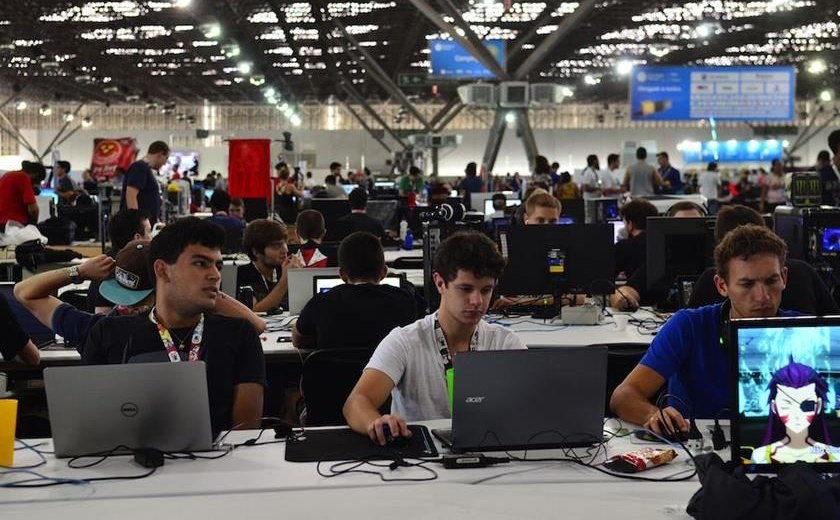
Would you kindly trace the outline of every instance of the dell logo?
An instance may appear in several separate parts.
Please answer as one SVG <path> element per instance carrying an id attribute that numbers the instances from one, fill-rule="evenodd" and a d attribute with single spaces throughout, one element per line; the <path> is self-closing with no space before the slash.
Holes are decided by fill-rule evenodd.
<path id="1" fill-rule="evenodd" d="M 127 402 L 122 404 L 120 411 L 126 417 L 133 417 L 137 415 L 139 411 L 138 407 L 135 403 Z"/>
<path id="2" fill-rule="evenodd" d="M 482 403 L 485 398 L 485 396 L 477 396 L 473 397 L 467 397 L 464 401 L 468 404 L 478 404 Z"/>

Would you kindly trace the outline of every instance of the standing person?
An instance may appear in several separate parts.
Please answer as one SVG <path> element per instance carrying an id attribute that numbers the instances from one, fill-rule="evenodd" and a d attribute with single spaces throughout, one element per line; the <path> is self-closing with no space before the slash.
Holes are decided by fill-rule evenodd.
<path id="1" fill-rule="evenodd" d="M 471 162 L 466 165 L 464 172 L 465 176 L 460 182 L 458 188 L 464 200 L 464 205 L 467 210 L 471 210 L 471 194 L 485 191 L 484 184 L 477 174 L 477 165 L 475 162 Z"/>
<path id="2" fill-rule="evenodd" d="M 784 174 L 783 165 L 781 159 L 774 159 L 771 163 L 771 169 L 770 173 L 761 177 L 759 183 L 762 189 L 761 193 L 760 212 L 773 212 L 776 206 L 784 205 L 787 200 L 784 189 Z"/>
<path id="3" fill-rule="evenodd" d="M 534 170 L 532 176 L 532 182 L 539 185 L 545 189 L 549 189 L 552 185 L 551 176 L 550 174 L 551 168 L 546 157 L 538 154 L 535 158 Z M 559 176 L 558 181 L 559 183 Z"/>
<path id="4" fill-rule="evenodd" d="M 662 180 L 657 170 L 652 166 L 646 162 L 647 154 L 647 150 L 643 147 L 639 147 L 636 152 L 637 162 L 627 168 L 622 184 L 622 188 L 626 191 L 630 191 L 632 197 L 647 196 L 653 196 L 656 189 L 662 187 Z"/>
<path id="5" fill-rule="evenodd" d="M 279 170 L 279 177 L 278 182 L 275 187 L 276 203 L 275 209 L 282 221 L 288 225 L 292 224 L 297 219 L 298 211 L 298 201 L 303 195 L 291 179 L 288 168 L 284 167 Z"/>
<path id="6" fill-rule="evenodd" d="M 829 134 L 828 141 L 830 152 L 826 151 L 820 152 L 822 159 L 818 158 L 818 169 L 822 182 L 822 204 L 827 205 L 835 205 L 840 204 L 840 130 L 835 130 Z"/>
<path id="7" fill-rule="evenodd" d="M 560 174 L 560 178 L 559 182 L 555 188 L 554 195 L 557 198 L 561 200 L 568 199 L 577 199 L 581 198 L 581 194 L 580 189 L 573 179 L 569 172 L 564 171 Z"/>
<path id="8" fill-rule="evenodd" d="M 311 171 L 307 171 L 305 176 L 304 185 L 305 189 L 312 190 L 317 184 L 314 179 Z"/>
<path id="9" fill-rule="evenodd" d="M 121 203 L 121 209 L 142 209 L 148 216 L 152 226 L 160 220 L 161 204 L 161 188 L 154 172 L 162 167 L 168 159 L 170 150 L 168 145 L 162 141 L 156 141 L 151 143 L 144 158 L 133 163 L 126 173 L 123 184 Z"/>
<path id="10" fill-rule="evenodd" d="M 714 215 L 717 213 L 719 203 L 718 198 L 720 193 L 721 179 L 718 170 L 718 166 L 716 162 L 710 162 L 707 167 L 706 171 L 701 173 L 698 178 L 698 186 L 700 195 L 707 199 L 708 215 Z"/>
<path id="11" fill-rule="evenodd" d="M 178 361 L 202 361 L 206 364 L 208 392 L 212 431 L 217 432 L 225 429 L 259 427 L 262 412 L 265 381 L 265 363 L 260 340 L 254 327 L 245 319 L 224 317 L 216 313 L 222 264 L 221 249 L 225 237 L 218 226 L 194 217 L 186 217 L 166 226 L 153 240 L 149 248 L 149 267 L 154 275 L 155 305 L 150 312 L 132 316 L 102 318 L 91 328 L 82 351 L 82 362 L 86 365 Z"/>
<path id="12" fill-rule="evenodd" d="M 657 154 L 657 159 L 659 166 L 659 173 L 663 183 L 663 193 L 676 194 L 684 194 L 684 189 L 680 171 L 673 167 L 670 163 L 667 152 L 661 152 Z"/>
<path id="13" fill-rule="evenodd" d="M 342 165 L 338 162 L 333 161 L 329 167 L 330 171 L 330 175 L 333 175 L 335 179 L 337 184 L 340 185 L 349 184 L 349 180 L 342 177 Z"/>
<path id="14" fill-rule="evenodd" d="M 612 153 L 607 156 L 607 170 L 602 170 L 603 175 L 601 177 L 604 196 L 618 196 L 622 193 L 620 166 L 620 155 Z"/>
<path id="15" fill-rule="evenodd" d="M 441 297 L 439 310 L 405 327 L 395 329 L 380 343 L 344 406 L 344 416 L 352 429 L 383 445 L 387 441 L 382 427 L 387 424 L 393 437 L 410 436 L 406 422 L 450 417 L 446 372 L 452 365 L 452 359 L 461 352 L 483 350 L 503 350 L 526 349 L 524 342 L 509 329 L 486 323 L 482 319 L 488 308 L 495 286 L 504 269 L 505 261 L 495 244 L 483 234 L 459 232 L 452 235 L 440 244 L 434 259 L 434 284 Z M 391 414 L 381 415 L 378 410 L 391 394 L 392 399 Z"/>
<path id="16" fill-rule="evenodd" d="M 399 184 L 399 195 L 403 197 L 412 197 L 408 194 L 414 194 L 415 198 L 422 193 L 425 185 L 420 168 L 412 165 L 409 169 L 409 173 L 401 178 Z"/>
<path id="17" fill-rule="evenodd" d="M 23 161 L 21 171 L 10 171 L 0 176 L 0 232 L 5 232 L 5 227 L 8 221 L 14 221 L 22 225 L 38 223 L 39 209 L 33 187 L 45 177 L 45 171 L 42 164 L 29 161 Z"/>

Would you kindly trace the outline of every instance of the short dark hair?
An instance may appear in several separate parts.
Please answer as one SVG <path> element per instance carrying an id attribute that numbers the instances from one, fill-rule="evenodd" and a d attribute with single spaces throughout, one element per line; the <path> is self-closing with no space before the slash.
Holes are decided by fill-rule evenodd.
<path id="1" fill-rule="evenodd" d="M 534 172 L 537 174 L 548 174 L 550 171 L 550 166 L 548 161 L 546 157 L 541 155 L 535 156 Z"/>
<path id="2" fill-rule="evenodd" d="M 220 189 L 215 189 L 210 198 L 210 203 L 211 209 L 214 213 L 219 211 L 223 211 L 228 212 L 231 201 L 229 194 L 225 191 Z"/>
<path id="3" fill-rule="evenodd" d="M 729 262 L 736 257 L 746 261 L 753 256 L 761 254 L 771 254 L 777 256 L 781 267 L 785 266 L 787 255 L 787 245 L 767 227 L 748 224 L 738 227 L 725 235 L 714 251 L 715 263 L 717 274 L 727 281 Z"/>
<path id="4" fill-rule="evenodd" d="M 61 160 L 56 162 L 56 164 L 62 168 L 65 172 L 70 172 L 71 170 L 71 163 L 65 160 Z"/>
<path id="5" fill-rule="evenodd" d="M 707 166 L 707 171 L 713 172 L 718 170 L 718 166 L 717 162 L 711 161 L 713 162 L 709 162 Z"/>
<path id="6" fill-rule="evenodd" d="M 642 147 L 638 147 L 636 151 L 636 158 L 641 160 L 646 158 L 647 156 L 647 152 L 646 148 Z"/>
<path id="7" fill-rule="evenodd" d="M 830 150 L 836 155 L 840 154 L 840 130 L 834 130 L 829 134 L 827 142 Z"/>
<path id="8" fill-rule="evenodd" d="M 632 199 L 620 208 L 620 214 L 623 219 L 634 224 L 638 229 L 645 230 L 648 217 L 655 217 L 659 215 L 657 208 L 650 202 L 644 199 Z"/>
<path id="9" fill-rule="evenodd" d="M 278 169 L 278 170 L 287 166 L 287 163 L 283 161 L 279 161 L 274 165 L 274 169 Z"/>
<path id="10" fill-rule="evenodd" d="M 268 244 L 275 242 L 284 242 L 288 240 L 288 234 L 285 226 L 278 222 L 267 219 L 255 219 L 246 226 L 243 236 L 243 248 L 251 260 L 256 260 L 255 250 L 261 254 L 264 254 L 265 248 Z"/>
<path id="11" fill-rule="evenodd" d="M 385 264 L 384 253 L 379 239 L 371 233 L 361 231 L 352 233 L 343 239 L 338 250 L 338 265 L 346 274 L 350 281 L 378 281 Z"/>
<path id="12" fill-rule="evenodd" d="M 502 193 L 494 193 L 492 196 L 492 206 L 494 210 L 504 210 L 507 204 L 506 200 L 506 196 Z"/>
<path id="13" fill-rule="evenodd" d="M 765 226 L 764 220 L 760 213 L 753 209 L 742 205 L 723 206 L 718 212 L 715 225 L 715 240 L 717 243 L 721 242 L 725 235 L 734 229 L 740 226 L 750 224 L 758 226 Z"/>
<path id="14" fill-rule="evenodd" d="M 618 161 L 620 160 L 620 156 L 618 154 L 612 153 L 607 156 L 607 163 L 608 165 L 613 162 Z"/>
<path id="15" fill-rule="evenodd" d="M 447 284 L 456 278 L 459 270 L 464 270 L 470 272 L 477 278 L 492 278 L 498 280 L 504 271 L 505 259 L 500 253 L 496 244 L 485 235 L 477 232 L 458 232 L 451 235 L 439 245 L 434 258 L 434 272 L 438 272 Z"/>
<path id="16" fill-rule="evenodd" d="M 831 158 L 830 152 L 826 150 L 821 150 L 817 155 L 817 161 L 824 162 L 830 162 Z"/>
<path id="17" fill-rule="evenodd" d="M 234 197 L 230 199 L 230 206 L 240 207 L 244 207 L 244 202 L 242 198 L 238 197 Z"/>
<path id="18" fill-rule="evenodd" d="M 329 168 L 330 171 L 334 170 L 338 168 L 340 169 L 342 167 L 341 163 L 337 162 L 333 161 L 335 162 L 330 163 Z"/>
<path id="19" fill-rule="evenodd" d="M 674 217 L 678 212 L 683 211 L 694 211 L 698 212 L 701 216 L 705 216 L 708 212 L 701 206 L 693 202 L 687 200 L 683 200 L 678 202 L 674 204 L 668 209 L 667 214 L 668 217 Z"/>
<path id="20" fill-rule="evenodd" d="M 323 215 L 317 210 L 308 209 L 303 211 L 298 214 L 296 222 L 296 231 L 302 242 L 313 239 L 319 239 L 323 236 L 325 229 L 325 221 Z"/>
<path id="21" fill-rule="evenodd" d="M 154 141 L 149 145 L 148 152 L 149 155 L 153 155 L 161 153 L 169 153 L 170 151 L 168 144 L 163 141 Z"/>
<path id="22" fill-rule="evenodd" d="M 416 176 L 418 176 L 422 174 L 422 172 L 420 168 L 416 166 L 412 165 L 409 169 L 409 175 Z"/>
<path id="23" fill-rule="evenodd" d="M 556 170 L 557 169 L 560 167 L 559 163 L 555 161 L 551 163 L 551 168 Z"/>
<path id="24" fill-rule="evenodd" d="M 657 157 L 662 157 L 666 159 L 667 160 L 669 160 L 669 156 L 668 153 L 663 151 L 664 152 L 659 152 L 657 155 Z"/>
<path id="25" fill-rule="evenodd" d="M 596 154 L 591 154 L 586 157 L 587 166 L 593 166 L 597 161 L 598 163 L 598 158 Z"/>
<path id="26" fill-rule="evenodd" d="M 108 225 L 108 231 L 112 246 L 115 251 L 119 251 L 133 239 L 135 234 L 143 234 L 144 230 L 143 222 L 150 219 L 143 210 L 126 208 L 119 211 L 110 218 Z"/>
<path id="27" fill-rule="evenodd" d="M 154 265 L 155 260 L 160 259 L 170 265 L 176 263 L 179 257 L 188 246 L 198 244 L 208 248 L 221 250 L 225 240 L 224 231 L 220 226 L 209 221 L 195 217 L 185 217 L 165 226 L 152 240 L 149 251 L 150 259 L 150 266 Z"/>
<path id="28" fill-rule="evenodd" d="M 324 181 L 326 185 L 336 185 L 337 181 L 335 175 L 330 174 L 325 177 Z"/>
<path id="29" fill-rule="evenodd" d="M 357 187 L 352 190 L 348 197 L 351 209 L 356 210 L 365 209 L 367 205 L 368 198 L 365 188 Z"/>
<path id="30" fill-rule="evenodd" d="M 477 164 L 474 162 L 470 162 L 466 165 L 465 170 L 465 175 L 468 177 L 475 177 L 477 174 Z"/>

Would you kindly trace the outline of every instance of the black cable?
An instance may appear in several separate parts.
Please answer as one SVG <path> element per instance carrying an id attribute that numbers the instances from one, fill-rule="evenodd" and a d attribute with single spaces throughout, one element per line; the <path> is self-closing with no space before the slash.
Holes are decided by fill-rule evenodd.
<path id="1" fill-rule="evenodd" d="M 321 465 L 328 461 L 317 461 L 316 470 L 320 476 L 327 478 L 331 478 L 349 474 L 365 474 L 378 476 L 382 482 L 419 482 L 432 481 L 439 478 L 438 473 L 433 469 L 425 465 L 431 462 L 435 462 L 438 460 L 426 460 L 416 459 L 420 462 L 410 462 L 398 456 L 394 456 L 389 463 L 381 463 L 375 462 L 383 459 L 375 457 L 336 462 L 328 467 L 329 474 L 321 470 Z M 427 477 L 411 478 L 387 478 L 381 471 L 362 469 L 358 469 L 366 465 L 381 468 L 388 468 L 392 471 L 399 467 L 415 468 L 420 468 L 431 474 Z M 350 465 L 350 467 L 342 468 L 346 465 Z"/>

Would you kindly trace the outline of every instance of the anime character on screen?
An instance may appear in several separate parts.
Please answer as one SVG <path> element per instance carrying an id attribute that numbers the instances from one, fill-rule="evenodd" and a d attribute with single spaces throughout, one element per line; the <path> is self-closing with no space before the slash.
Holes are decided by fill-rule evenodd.
<path id="1" fill-rule="evenodd" d="M 788 364 L 777 371 L 768 385 L 769 391 L 770 416 L 763 445 L 754 450 L 751 457 L 753 463 L 765 464 L 776 463 L 791 463 L 796 461 L 813 462 L 833 462 L 840 461 L 840 449 L 831 446 L 823 412 L 825 407 L 828 388 L 826 381 L 811 367 L 795 362 L 791 356 Z"/>

